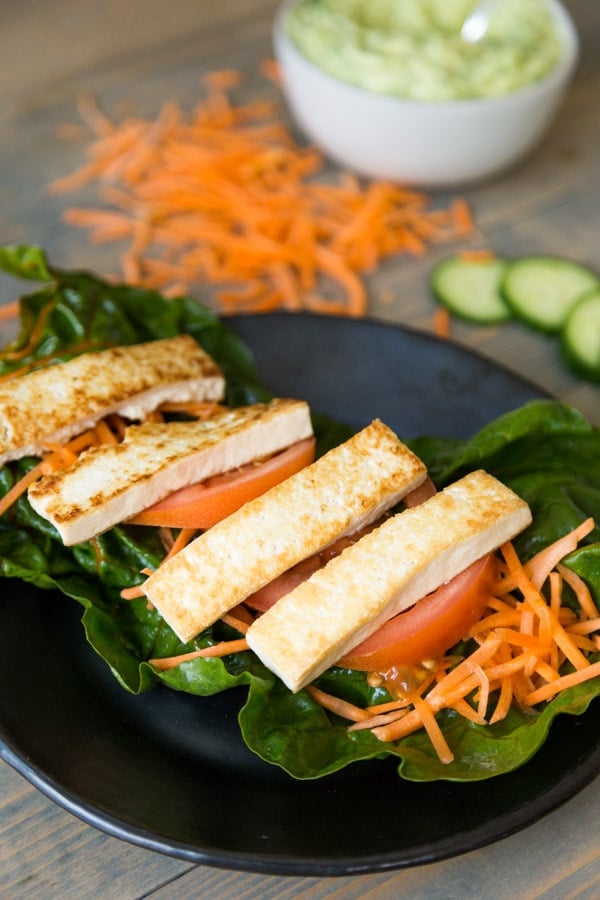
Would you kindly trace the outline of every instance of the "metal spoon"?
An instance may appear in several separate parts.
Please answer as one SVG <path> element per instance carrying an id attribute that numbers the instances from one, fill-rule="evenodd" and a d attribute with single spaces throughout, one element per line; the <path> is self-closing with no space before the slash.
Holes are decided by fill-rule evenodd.
<path id="1" fill-rule="evenodd" d="M 495 9 L 502 0 L 480 0 L 472 11 L 466 18 L 461 28 L 460 34 L 463 40 L 468 43 L 475 43 L 481 40 L 485 35 L 488 29 L 490 20 L 491 19 Z"/>

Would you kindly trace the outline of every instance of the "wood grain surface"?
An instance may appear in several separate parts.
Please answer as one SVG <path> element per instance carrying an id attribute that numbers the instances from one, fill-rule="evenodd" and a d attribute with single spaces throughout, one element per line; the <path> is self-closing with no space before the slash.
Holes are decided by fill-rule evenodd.
<path id="1" fill-rule="evenodd" d="M 81 163 L 81 145 L 58 139 L 57 128 L 65 122 L 77 122 L 77 98 L 83 90 L 95 93 L 106 110 L 116 110 L 125 99 L 141 112 L 153 116 L 165 100 L 174 99 L 189 107 L 200 97 L 203 72 L 235 66 L 246 73 L 248 91 L 261 90 L 260 62 L 271 56 L 270 31 L 276 0 L 108 0 L 101 4 L 91 0 L 1 0 L 2 66 L 0 81 L 0 242 L 41 243 L 57 266 L 90 268 L 107 275 L 118 269 L 115 247 L 89 244 L 84 233 L 67 228 L 60 218 L 68 200 L 48 193 L 47 184 Z M 600 780 L 523 832 L 457 858 L 408 870 L 355 877 L 317 879 L 230 872 L 187 863 L 125 843 L 90 827 L 46 798 L 5 763 L 0 763 L 0 898 L 161 898 L 370 898 L 519 898 L 586 898 L 600 898 Z M 472 205 L 478 232 L 468 244 L 489 247 L 507 256 L 537 252 L 568 255 L 596 268 L 600 267 L 600 7 L 597 0 L 570 0 L 567 4 L 580 30 L 582 59 L 560 115 L 535 153 L 512 171 L 494 181 L 461 192 Z M 555 341 L 513 324 L 490 329 L 454 323 L 452 338 L 471 346 L 577 407 L 595 423 L 600 424 L 600 389 L 573 376 L 559 359 Z M 393 258 L 368 278 L 370 316 L 430 330 L 433 307 L 427 284 L 432 263 L 450 250 L 440 246 L 421 259 Z M 1 277 L 0 303 L 14 299 L 15 282 Z"/>

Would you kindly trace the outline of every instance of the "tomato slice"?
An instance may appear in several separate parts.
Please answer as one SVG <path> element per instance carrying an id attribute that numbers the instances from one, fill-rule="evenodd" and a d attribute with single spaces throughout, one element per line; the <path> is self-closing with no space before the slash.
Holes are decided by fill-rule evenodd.
<path id="1" fill-rule="evenodd" d="M 273 580 L 245 599 L 244 603 L 250 607 L 261 612 L 265 612 L 281 598 L 310 577 L 313 573 L 324 566 L 329 560 L 338 555 L 347 547 L 359 540 L 362 536 L 376 527 L 380 523 L 374 522 L 340 538 L 319 552 L 303 560 Z"/>
<path id="2" fill-rule="evenodd" d="M 137 514 L 129 522 L 133 524 L 183 528 L 207 529 L 248 502 L 303 468 L 314 460 L 316 440 L 312 437 L 300 441 L 283 451 L 258 464 L 252 463 L 230 472 L 212 477 L 200 483 L 183 488 Z"/>
<path id="3" fill-rule="evenodd" d="M 408 508 L 420 505 L 436 493 L 436 488 L 430 477 L 426 477 L 424 481 L 416 488 L 403 498 L 403 503 Z"/>
<path id="4" fill-rule="evenodd" d="M 368 638 L 357 646 L 338 662 L 340 666 L 365 671 L 385 672 L 394 666 L 420 663 L 425 660 L 438 658 L 464 637 L 483 614 L 496 576 L 496 560 L 494 554 L 488 554 L 438 589 L 416 603 L 413 607 L 391 619 Z"/>
<path id="5" fill-rule="evenodd" d="M 318 553 L 300 562 L 252 594 L 244 600 L 245 605 L 260 612 L 265 612 L 269 609 L 283 596 L 291 591 L 306 580 L 323 565 Z"/>

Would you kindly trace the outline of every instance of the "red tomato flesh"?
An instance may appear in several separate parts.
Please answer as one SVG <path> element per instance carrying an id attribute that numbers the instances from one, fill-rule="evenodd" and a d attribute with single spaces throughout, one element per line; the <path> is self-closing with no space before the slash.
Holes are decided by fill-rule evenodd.
<path id="1" fill-rule="evenodd" d="M 403 503 L 408 508 L 420 505 L 431 497 L 436 493 L 436 488 L 430 477 L 427 477 L 420 485 L 404 497 Z"/>
<path id="2" fill-rule="evenodd" d="M 132 524 L 184 528 L 208 529 L 249 501 L 257 497 L 311 463 L 315 454 L 315 439 L 311 437 L 297 443 L 259 464 L 252 463 L 230 472 L 212 477 L 202 482 L 179 490 L 144 510 L 128 521 Z"/>
<path id="3" fill-rule="evenodd" d="M 338 555 L 347 547 L 359 540 L 366 533 L 376 527 L 378 523 L 370 523 L 370 524 L 348 535 L 342 537 L 321 551 L 303 560 L 248 597 L 244 602 L 247 606 L 264 613 L 281 598 L 310 577 L 313 573 L 324 566 L 329 560 Z"/>
<path id="4" fill-rule="evenodd" d="M 469 630 L 481 617 L 486 607 L 492 586 L 496 577 L 496 560 L 494 554 L 488 554 L 435 591 L 423 598 L 408 610 L 392 618 L 368 638 L 343 657 L 337 664 L 344 667 L 365 671 L 384 672 L 394 666 L 406 664 L 419 664 L 425 660 L 438 658 L 467 634 Z"/>

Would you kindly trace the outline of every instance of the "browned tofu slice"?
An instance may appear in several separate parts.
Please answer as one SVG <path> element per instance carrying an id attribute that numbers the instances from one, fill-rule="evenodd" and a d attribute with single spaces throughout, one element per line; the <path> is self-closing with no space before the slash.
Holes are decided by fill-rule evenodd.
<path id="1" fill-rule="evenodd" d="M 144 589 L 150 600 L 182 640 L 187 642 L 248 596 L 302 560 L 321 550 L 337 539 L 376 519 L 422 482 L 428 476 L 425 466 L 386 425 L 376 420 L 350 439 L 260 497 L 250 502 L 199 537 L 162 566 L 146 581 Z"/>
<path id="2" fill-rule="evenodd" d="M 469 474 L 418 506 L 402 511 L 362 538 L 292 591 L 252 624 L 246 635 L 248 644 L 264 663 L 294 692 L 308 684 L 393 616 L 406 609 L 525 528 L 532 521 L 528 504 L 494 477 L 480 470 Z"/>
<path id="3" fill-rule="evenodd" d="M 91 448 L 68 468 L 42 478 L 29 488 L 29 500 L 33 508 L 56 527 L 65 545 L 70 545 L 84 541 L 131 517 L 182 487 L 200 482 L 214 475 L 233 470 L 263 456 L 269 456 L 312 435 L 310 412 L 306 402 L 287 399 L 277 399 L 269 403 L 237 408 L 218 413 L 205 421 L 150 423 L 128 427 L 122 444 Z"/>
<path id="4" fill-rule="evenodd" d="M 51 365 L 12 379 L 0 386 L 0 464 L 29 455 L 40 455 L 44 449 L 44 442 L 62 442 L 90 427 L 101 418 L 111 413 L 119 413 L 130 420 L 140 419 L 166 401 L 184 402 L 188 400 L 215 401 L 223 399 L 225 387 L 224 377 L 214 361 L 189 334 L 172 338 L 84 353 L 68 361 Z"/>

